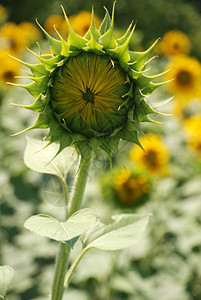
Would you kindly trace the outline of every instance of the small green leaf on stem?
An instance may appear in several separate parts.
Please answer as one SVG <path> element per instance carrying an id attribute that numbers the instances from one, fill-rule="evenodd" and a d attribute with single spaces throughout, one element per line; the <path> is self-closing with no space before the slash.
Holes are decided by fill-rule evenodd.
<path id="1" fill-rule="evenodd" d="M 106 225 L 98 221 L 90 228 L 83 239 L 85 246 L 81 252 L 71 266 L 65 278 L 64 285 L 66 289 L 76 268 L 82 258 L 86 252 L 93 248 L 104 250 L 118 250 L 126 248 L 137 242 L 141 238 L 144 231 L 147 225 L 150 215 L 123 214 L 112 216 L 113 222 L 110 224 Z"/>
<path id="2" fill-rule="evenodd" d="M 65 178 L 67 174 L 73 163 L 77 160 L 77 156 L 72 154 L 74 150 L 74 147 L 69 147 L 63 150 L 59 155 L 55 157 L 56 153 L 57 153 L 59 148 L 59 144 L 53 143 L 45 147 L 47 144 L 47 142 L 42 141 L 28 137 L 27 140 L 27 145 L 24 156 L 24 161 L 27 166 L 28 167 L 33 170 L 41 173 L 45 173 L 55 175 L 61 178 Z"/>
<path id="3" fill-rule="evenodd" d="M 42 236 L 50 238 L 56 240 L 56 241 L 67 242 L 73 247 L 76 241 L 77 240 L 72 240 L 79 236 L 89 229 L 95 221 L 96 219 L 95 213 L 90 209 L 81 209 L 72 215 L 67 221 L 61 222 L 54 218 L 48 215 L 41 214 L 32 216 L 25 222 L 24 227 L 29 230 L 33 232 Z"/>
<path id="4" fill-rule="evenodd" d="M 114 220 L 111 224 L 106 225 L 100 222 L 96 222 L 93 227 L 88 234 L 86 242 L 87 248 L 95 248 L 103 250 L 119 250 L 130 246 L 135 243 L 141 238 L 144 231 L 147 225 L 150 215 L 120 214 L 122 215 L 116 215 L 111 218 Z"/>

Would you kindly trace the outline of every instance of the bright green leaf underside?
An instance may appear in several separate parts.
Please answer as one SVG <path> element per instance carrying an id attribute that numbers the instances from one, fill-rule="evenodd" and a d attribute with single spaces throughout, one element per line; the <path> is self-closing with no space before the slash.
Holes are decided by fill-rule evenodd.
<path id="1" fill-rule="evenodd" d="M 53 143 L 46 148 L 47 142 L 42 141 L 28 137 L 27 140 L 27 145 L 24 156 L 24 161 L 27 166 L 31 169 L 38 172 L 43 173 L 55 175 L 61 178 L 65 178 L 67 174 L 73 163 L 76 159 L 76 155 L 77 154 L 73 155 L 74 147 L 69 147 L 64 150 L 53 160 L 53 159 L 57 153 L 59 148 L 59 144 Z"/>
<path id="2" fill-rule="evenodd" d="M 90 233 L 86 242 L 88 248 L 95 248 L 103 250 L 118 250 L 123 249 L 130 246 L 138 241 L 142 236 L 147 225 L 150 215 L 120 214 L 122 215 L 116 215 L 111 218 L 115 221 L 108 225 L 98 222 L 94 225 Z"/>
<path id="3" fill-rule="evenodd" d="M 24 227 L 29 230 L 39 235 L 53 239 L 57 241 L 66 242 L 71 240 L 87 231 L 91 225 L 95 222 L 96 218 L 94 212 L 90 209 L 81 209 L 72 215 L 67 221 L 63 222 L 59 221 L 51 216 L 42 214 L 32 216 L 25 222 Z"/>

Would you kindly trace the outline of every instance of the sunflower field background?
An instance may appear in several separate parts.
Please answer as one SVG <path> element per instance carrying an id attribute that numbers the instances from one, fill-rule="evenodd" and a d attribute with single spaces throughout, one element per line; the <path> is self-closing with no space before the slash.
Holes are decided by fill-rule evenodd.
<path id="1" fill-rule="evenodd" d="M 138 21 L 131 43 L 132 50 L 145 51 L 158 37 L 162 37 L 151 53 L 157 57 L 151 63 L 150 73 L 166 71 L 163 79 L 168 81 L 166 85 L 155 91 L 151 97 L 156 108 L 165 100 L 160 109 L 166 116 L 159 116 L 157 120 L 165 125 L 144 123 L 143 128 L 147 136 L 138 136 L 145 152 L 136 145 L 122 142 L 119 147 L 119 157 L 112 156 L 112 170 L 109 160 L 105 154 L 98 150 L 92 165 L 83 205 L 93 208 L 107 222 L 112 214 L 130 212 L 152 214 L 146 233 L 140 243 L 120 252 L 109 253 L 92 251 L 86 255 L 78 267 L 69 290 L 68 299 L 77 300 L 201 300 L 201 106 L 201 1 L 173 0 L 143 0 L 118 0 L 116 5 L 115 20 L 115 37 L 121 36 L 132 20 Z M 91 19 L 91 5 L 95 10 L 95 22 L 98 27 L 104 14 L 104 5 L 111 11 L 113 0 L 88 1 L 73 0 L 63 1 L 45 0 L 41 1 L 1 0 L 0 5 L 0 265 L 10 265 L 15 271 L 8 293 L 8 300 L 46 299 L 50 288 L 57 245 L 54 241 L 34 235 L 23 227 L 24 222 L 32 214 L 41 213 L 50 213 L 58 216 L 62 205 L 59 196 L 59 186 L 57 180 L 50 175 L 37 173 L 27 168 L 23 160 L 23 154 L 26 147 L 26 135 L 35 138 L 44 137 L 40 132 L 10 136 L 35 122 L 34 114 L 10 104 L 15 103 L 27 104 L 32 102 L 32 98 L 25 90 L 6 84 L 23 82 L 23 69 L 19 62 L 10 56 L 32 62 L 33 58 L 27 48 L 37 51 L 49 51 L 48 43 L 35 21 L 36 17 L 49 34 L 55 35 L 54 25 L 65 39 L 68 35 L 60 5 L 64 6 L 74 31 L 83 36 L 89 27 Z M 74 177 L 74 163 L 69 174 L 69 187 Z"/>

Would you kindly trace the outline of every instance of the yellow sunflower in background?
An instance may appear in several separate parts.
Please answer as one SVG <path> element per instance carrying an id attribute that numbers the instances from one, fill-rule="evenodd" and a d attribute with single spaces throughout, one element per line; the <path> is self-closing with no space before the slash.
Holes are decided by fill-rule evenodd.
<path id="1" fill-rule="evenodd" d="M 66 24 L 65 19 L 64 17 L 58 14 L 55 14 L 51 15 L 45 20 L 44 27 L 47 32 L 54 36 L 58 36 L 55 30 L 55 27 L 60 33 L 63 38 L 67 38 L 68 33 L 68 29 Z"/>
<path id="2" fill-rule="evenodd" d="M 188 101 L 187 103 L 183 104 L 183 103 L 178 101 L 174 101 L 172 109 L 172 113 L 181 121 L 184 121 L 192 116 L 199 114 L 201 111 L 201 103 L 200 99 L 196 99 L 192 101 Z M 176 98 L 175 100 L 177 100 Z"/>
<path id="3" fill-rule="evenodd" d="M 18 55 L 20 54 L 26 49 L 27 45 L 27 40 L 23 32 L 18 26 L 18 25 L 13 22 L 7 22 L 0 28 L 1 48 L 5 49 L 8 52 L 14 55 Z"/>
<path id="4" fill-rule="evenodd" d="M 151 172 L 152 175 L 165 176 L 169 175 L 169 168 L 168 164 L 169 160 L 169 151 L 167 147 L 163 142 L 162 140 L 162 136 L 149 133 L 148 132 L 147 137 L 144 136 L 139 139 L 140 143 L 144 146 L 145 152 L 139 147 L 135 146 L 131 149 L 130 155 L 130 159 L 138 166 L 143 167 L 147 169 Z"/>
<path id="5" fill-rule="evenodd" d="M 15 77 L 19 75 L 20 71 L 20 63 L 15 60 L 13 60 L 9 55 L 8 57 L 7 51 L 3 50 L 0 50 L 0 84 L 6 85 L 6 82 L 15 82 L 16 80 L 16 78 Z"/>
<path id="6" fill-rule="evenodd" d="M 38 39 L 39 41 L 42 37 L 41 31 L 32 23 L 30 22 L 26 22 L 24 21 L 18 25 L 18 29 L 21 30 L 27 42 L 27 46 L 28 46 L 37 41 Z"/>
<path id="7" fill-rule="evenodd" d="M 166 86 L 168 90 L 176 96 L 181 102 L 185 103 L 189 100 L 195 98 L 200 97 L 201 85 L 201 66 L 200 62 L 196 59 L 191 57 L 183 56 L 175 56 L 171 61 L 167 67 L 170 71 L 165 74 L 166 80 L 174 79 L 169 82 Z"/>
<path id="8" fill-rule="evenodd" d="M 201 131 L 200 133 L 201 125 L 201 115 L 196 115 L 198 116 L 193 116 L 189 118 L 185 121 L 185 125 L 186 135 L 187 144 L 193 149 L 200 155 L 201 155 Z"/>
<path id="9" fill-rule="evenodd" d="M 18 25 L 16 23 L 12 22 L 6 22 L 0 29 L 0 37 L 1 41 L 0 48 L 6 50 L 10 54 L 14 55 L 15 56 L 20 56 L 26 49 L 26 47 L 28 47 L 32 44 L 38 40 L 42 38 L 42 34 L 36 26 L 30 22 L 23 22 Z"/>
<path id="10" fill-rule="evenodd" d="M 74 31 L 81 36 L 84 36 L 89 29 L 91 24 L 91 13 L 87 11 L 81 11 L 77 14 L 69 16 L 69 21 Z M 53 14 L 48 17 L 45 22 L 44 25 L 45 30 L 49 33 L 55 36 L 56 35 L 57 36 L 55 29 L 56 28 L 59 33 L 60 33 L 62 37 L 66 38 L 68 34 L 68 28 L 66 24 L 65 18 L 60 15 L 56 14 Z M 99 18 L 98 17 L 94 15 L 94 21 L 96 26 L 99 27 L 101 23 Z"/>
<path id="11" fill-rule="evenodd" d="M 71 15 L 69 18 L 69 20 L 74 31 L 78 34 L 82 36 L 84 36 L 89 29 L 91 24 L 91 13 L 83 10 L 84 11 L 80 11 L 78 14 L 74 15 Z M 99 27 L 101 23 L 100 19 L 95 15 L 94 16 L 95 27 Z"/>
<path id="12" fill-rule="evenodd" d="M 163 37 L 157 48 L 159 54 L 168 56 L 182 54 L 189 54 L 190 52 L 191 44 L 189 39 L 187 35 L 181 31 L 177 30 L 173 30 L 166 32 Z"/>
<path id="13" fill-rule="evenodd" d="M 114 177 L 114 181 L 113 186 L 116 196 L 121 204 L 127 206 L 132 206 L 137 204 L 141 204 L 138 202 L 143 202 L 151 191 L 151 186 L 149 178 L 144 174 L 139 173 L 139 174 L 136 173 L 132 173 L 131 170 L 122 170 L 119 174 Z"/>

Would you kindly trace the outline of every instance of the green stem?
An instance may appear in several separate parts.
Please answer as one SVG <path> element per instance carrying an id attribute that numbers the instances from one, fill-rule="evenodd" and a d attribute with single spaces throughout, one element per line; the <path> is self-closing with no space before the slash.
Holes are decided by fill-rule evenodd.
<path id="1" fill-rule="evenodd" d="M 69 202 L 68 217 L 69 217 L 74 213 L 80 209 L 85 188 L 88 176 L 89 168 L 91 163 L 93 152 L 94 151 L 90 151 L 87 155 L 81 155 L 81 159 L 77 174 L 76 180 L 74 185 L 74 189 L 72 197 L 70 203 Z"/>
<path id="2" fill-rule="evenodd" d="M 54 276 L 52 289 L 51 296 L 50 300 L 61 300 L 63 296 L 64 291 L 64 287 L 63 284 L 67 268 L 69 253 L 70 255 L 70 246 L 63 243 L 60 243 L 59 249 L 56 260 Z"/>
<path id="3" fill-rule="evenodd" d="M 63 296 L 64 290 L 64 286 L 60 283 L 64 282 L 64 280 L 67 268 L 68 263 L 68 259 L 70 252 L 70 246 L 66 244 L 62 243 L 60 243 L 57 256 L 56 259 L 55 267 L 54 276 L 51 294 L 51 300 L 61 300 Z M 64 195 L 65 214 L 67 217 L 67 206 L 69 202 L 69 194 L 66 179 L 62 177 L 60 177 L 61 182 L 63 187 Z"/>
<path id="4" fill-rule="evenodd" d="M 64 282 L 64 286 L 66 289 L 68 285 L 75 270 L 78 264 L 85 253 L 91 249 L 92 248 L 88 247 L 82 250 L 82 251 L 77 258 L 73 263 L 68 271 L 68 272 L 65 278 Z"/>
<path id="5" fill-rule="evenodd" d="M 69 204 L 68 208 L 66 205 L 66 220 L 75 212 L 80 209 L 88 176 L 89 168 L 91 163 L 92 157 L 93 152 L 91 151 L 86 154 L 81 156 L 81 158 L 76 178 L 74 186 L 74 191 L 72 195 L 71 201 L 69 201 L 68 192 L 66 182 L 62 181 L 65 197 L 65 204 Z M 68 265 L 68 261 L 71 249 L 69 245 L 60 242 L 60 245 L 56 260 L 54 278 L 52 287 L 51 300 L 62 300 L 63 294 L 65 290 L 64 281 L 66 270 Z"/>

